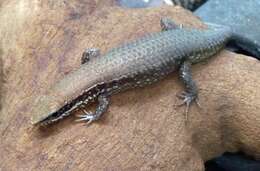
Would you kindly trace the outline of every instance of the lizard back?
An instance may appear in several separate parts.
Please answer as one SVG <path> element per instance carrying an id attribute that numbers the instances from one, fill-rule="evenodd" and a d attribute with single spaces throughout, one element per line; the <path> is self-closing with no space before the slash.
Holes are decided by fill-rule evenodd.
<path id="1" fill-rule="evenodd" d="M 37 115 L 33 120 L 34 124 L 45 120 L 52 122 L 60 119 L 69 114 L 74 110 L 79 108 L 83 103 L 87 104 L 89 101 L 94 100 L 102 93 L 106 93 L 110 95 L 130 88 L 141 87 L 154 83 L 163 78 L 170 73 L 178 69 L 181 63 L 186 60 L 196 63 L 213 55 L 219 51 L 225 44 L 231 35 L 228 29 L 222 28 L 217 29 L 209 29 L 205 30 L 193 29 L 179 29 L 150 34 L 134 41 L 122 45 L 109 51 L 105 55 L 93 59 L 82 65 L 79 69 L 74 71 L 67 75 L 50 89 L 45 95 L 39 98 L 42 113 Z"/>

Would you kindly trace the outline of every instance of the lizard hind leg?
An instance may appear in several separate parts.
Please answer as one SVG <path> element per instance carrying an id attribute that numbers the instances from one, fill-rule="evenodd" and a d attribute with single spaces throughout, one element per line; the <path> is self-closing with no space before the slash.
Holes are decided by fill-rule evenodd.
<path id="1" fill-rule="evenodd" d="M 100 56 L 100 50 L 96 48 L 88 48 L 90 49 L 86 49 L 83 53 L 81 59 L 81 63 L 83 64 L 87 62 L 92 59 Z"/>
<path id="2" fill-rule="evenodd" d="M 185 114 L 186 116 L 186 120 L 188 120 L 188 114 L 190 105 L 195 101 L 200 108 L 200 104 L 198 102 L 198 89 L 195 82 L 192 78 L 191 69 L 191 63 L 188 61 L 184 61 L 180 68 L 180 73 L 179 71 L 180 78 L 182 81 L 184 85 L 186 90 L 179 95 L 176 96 L 180 98 L 184 100 L 183 101 L 179 106 L 187 105 L 186 106 Z"/>
<path id="3" fill-rule="evenodd" d="M 83 115 L 77 115 L 77 117 L 80 118 L 75 121 L 86 121 L 88 125 L 89 124 L 94 121 L 99 119 L 102 115 L 102 114 L 106 112 L 109 106 L 109 101 L 110 101 L 108 97 L 109 96 L 102 94 L 104 95 L 99 95 L 98 98 L 98 104 L 95 111 L 93 112 L 87 112 L 84 110 L 83 109 L 84 113 Z"/>
<path id="4" fill-rule="evenodd" d="M 169 18 L 165 17 L 163 17 L 162 19 L 161 17 L 160 24 L 163 32 L 164 31 L 176 29 L 181 29 L 182 27 L 181 25 L 177 25 L 174 21 Z"/>

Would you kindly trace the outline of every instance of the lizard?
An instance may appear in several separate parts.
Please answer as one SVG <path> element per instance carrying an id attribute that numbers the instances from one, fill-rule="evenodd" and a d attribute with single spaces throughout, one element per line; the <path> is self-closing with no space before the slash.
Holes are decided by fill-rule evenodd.
<path id="1" fill-rule="evenodd" d="M 179 71 L 180 80 L 183 82 L 185 89 L 180 95 L 186 108 L 186 113 L 191 104 L 198 99 L 198 89 L 195 82 L 192 78 L 191 65 L 203 61 L 216 54 L 221 50 L 230 39 L 232 34 L 229 28 L 223 27 L 214 27 L 206 29 L 185 28 L 177 24 L 169 18 L 162 18 L 160 23 L 163 31 L 155 33 L 151 33 L 136 40 L 121 45 L 108 51 L 105 55 L 101 55 L 99 49 L 94 48 L 86 49 L 82 56 L 82 64 L 80 68 L 70 73 L 51 87 L 49 91 L 37 98 L 33 110 L 32 124 L 41 126 L 50 124 L 59 120 L 69 115 L 75 111 L 81 109 L 85 113 L 77 116 L 77 121 L 82 121 L 90 123 L 99 119 L 107 110 L 109 106 L 111 95 L 130 89 L 143 87 L 152 84 L 161 80 L 174 71 Z M 83 107 L 93 101 L 98 101 L 95 111 L 91 112 L 86 112 Z"/>

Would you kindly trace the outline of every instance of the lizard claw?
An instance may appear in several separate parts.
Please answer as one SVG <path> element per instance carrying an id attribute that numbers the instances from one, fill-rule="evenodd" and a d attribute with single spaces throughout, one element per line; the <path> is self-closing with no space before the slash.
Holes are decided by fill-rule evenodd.
<path id="1" fill-rule="evenodd" d="M 188 114 L 190 106 L 194 100 L 199 107 L 200 107 L 200 103 L 199 105 L 197 97 L 196 95 L 183 91 L 185 92 L 180 93 L 182 94 L 177 94 L 177 97 L 183 100 L 184 101 L 180 104 L 176 106 L 180 106 L 178 107 L 185 105 L 186 105 L 185 114 L 185 118 L 187 122 L 188 118 Z"/>
<path id="2" fill-rule="evenodd" d="M 91 123 L 92 121 L 96 120 L 96 119 L 92 112 L 87 112 L 84 110 L 83 110 L 85 114 L 81 115 L 75 115 L 80 119 L 75 120 L 76 122 L 87 121 L 87 125 Z"/>
<path id="3" fill-rule="evenodd" d="M 196 97 L 195 102 L 200 109 L 202 109 L 202 107 L 200 103 L 199 102 L 198 97 L 197 99 Z"/>

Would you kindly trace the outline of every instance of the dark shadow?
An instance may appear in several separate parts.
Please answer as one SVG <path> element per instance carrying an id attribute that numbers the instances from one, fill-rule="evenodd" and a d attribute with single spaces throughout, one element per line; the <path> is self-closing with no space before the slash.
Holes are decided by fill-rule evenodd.
<path id="1" fill-rule="evenodd" d="M 258 161 L 254 160 L 254 158 L 245 154 L 241 152 L 234 153 L 226 152 L 223 155 L 215 158 L 206 162 L 205 165 L 205 171 L 260 171 L 260 161 Z"/>
<path id="2" fill-rule="evenodd" d="M 226 49 L 233 52 L 244 55 L 254 58 L 260 60 L 260 59 L 256 58 L 255 54 L 250 53 L 250 51 L 247 51 L 238 46 L 237 45 L 235 42 L 232 41 L 228 43 Z"/>
<path id="3" fill-rule="evenodd" d="M 147 1 L 143 0 L 117 0 L 118 5 L 121 6 L 128 8 L 143 8 L 156 7 L 161 6 L 166 2 L 163 0 L 151 0 Z M 187 9 L 193 11 L 195 10 L 206 2 L 208 0 L 191 1 L 183 0 L 179 1 L 179 0 L 176 2 L 176 0 L 172 0 L 173 4 L 179 3 L 183 4 L 182 6 Z"/>

